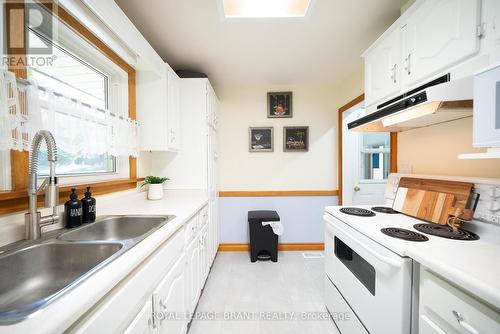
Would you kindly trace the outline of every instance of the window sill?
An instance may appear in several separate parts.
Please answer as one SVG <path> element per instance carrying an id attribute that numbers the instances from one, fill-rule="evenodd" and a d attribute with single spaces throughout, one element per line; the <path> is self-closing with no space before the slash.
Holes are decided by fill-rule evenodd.
<path id="1" fill-rule="evenodd" d="M 123 179 L 102 182 L 71 185 L 64 185 L 59 188 L 59 202 L 64 203 L 67 199 L 71 191 L 71 188 L 77 188 L 79 195 L 81 196 L 87 186 L 92 187 L 92 193 L 95 195 L 99 195 L 126 190 L 136 188 L 138 182 L 142 182 L 143 178 L 131 178 L 127 179 Z M 28 200 L 27 189 L 22 190 L 8 191 L 0 191 L 0 214 L 14 213 L 15 212 L 24 211 L 28 209 Z M 43 205 L 43 196 L 38 196 L 38 206 Z"/>

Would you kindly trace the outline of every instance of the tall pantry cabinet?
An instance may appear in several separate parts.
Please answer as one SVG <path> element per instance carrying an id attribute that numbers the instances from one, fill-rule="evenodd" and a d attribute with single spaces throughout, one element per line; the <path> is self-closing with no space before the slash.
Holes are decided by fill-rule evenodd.
<path id="1" fill-rule="evenodd" d="M 168 176 L 171 180 L 167 184 L 168 189 L 201 189 L 206 191 L 209 200 L 208 211 L 209 221 L 214 223 L 208 225 L 206 245 L 208 253 L 215 255 L 218 246 L 219 236 L 217 205 L 218 200 L 217 185 L 217 119 L 218 99 L 208 79 L 204 78 L 180 78 L 180 102 L 181 108 L 180 119 L 181 137 L 180 141 L 182 146 L 178 152 L 154 157 L 153 168 L 155 173 Z M 210 260 L 214 259 L 211 255 Z"/>

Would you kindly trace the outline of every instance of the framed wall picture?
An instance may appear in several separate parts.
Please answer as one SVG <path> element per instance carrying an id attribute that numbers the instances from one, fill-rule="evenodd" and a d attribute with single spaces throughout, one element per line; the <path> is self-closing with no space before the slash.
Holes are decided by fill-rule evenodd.
<path id="1" fill-rule="evenodd" d="M 292 118 L 292 92 L 267 92 L 267 110 L 268 108 L 267 114 L 268 118 Z"/>
<path id="2" fill-rule="evenodd" d="M 294 127 L 283 127 L 283 134 L 284 137 L 283 142 L 283 152 L 304 152 L 308 151 L 309 145 L 309 126 L 296 126 Z"/>
<path id="3" fill-rule="evenodd" d="M 274 127 L 249 127 L 249 152 L 274 152 Z"/>

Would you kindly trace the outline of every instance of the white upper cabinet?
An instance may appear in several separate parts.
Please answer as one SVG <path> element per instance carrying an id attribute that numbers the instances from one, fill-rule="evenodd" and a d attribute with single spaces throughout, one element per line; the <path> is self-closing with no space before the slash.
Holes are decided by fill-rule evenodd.
<path id="1" fill-rule="evenodd" d="M 478 54 L 480 49 L 481 5 L 481 0 L 417 0 L 363 55 L 365 59 L 365 105 L 369 107 L 416 87 L 440 75 L 447 73 L 451 69 L 462 62 Z M 496 0 L 482 0 L 484 4 Z"/>
<path id="2" fill-rule="evenodd" d="M 398 91 L 401 85 L 400 73 L 401 69 L 399 65 L 401 56 L 401 34 L 399 29 L 393 29 L 384 40 L 366 55 L 365 62 L 365 94 L 367 100 L 378 100 Z"/>
<path id="3" fill-rule="evenodd" d="M 174 151 L 178 151 L 180 148 L 180 137 L 181 139 L 180 130 L 180 108 L 181 110 L 180 103 L 180 79 L 176 73 L 167 65 L 167 125 L 168 129 L 167 134 L 167 142 L 168 150 Z"/>
<path id="4" fill-rule="evenodd" d="M 164 70 L 160 73 L 153 71 L 142 70 L 136 72 L 137 106 L 137 117 L 141 126 L 140 131 L 140 146 L 142 151 L 171 151 L 175 152 L 180 150 L 180 139 L 181 135 L 180 118 L 180 100 L 181 80 L 168 64 L 164 64 Z"/>
<path id="5" fill-rule="evenodd" d="M 136 84 L 137 118 L 140 124 L 140 148 L 144 151 L 178 151 L 180 147 L 180 80 L 176 73 L 166 64 L 149 43 L 113 0 L 84 0 L 80 1 L 62 0 L 62 4 L 75 16 L 92 27 L 114 51 L 134 67 L 136 74 Z"/>
<path id="6" fill-rule="evenodd" d="M 491 64 L 494 64 L 500 62 L 500 1 L 496 0 L 492 0 L 488 1 L 483 1 L 481 9 L 483 17 L 483 21 L 485 24 L 485 43 L 487 47 L 491 50 Z"/>
<path id="7" fill-rule="evenodd" d="M 479 52 L 479 37 L 477 33 L 479 25 L 479 0 L 435 0 L 426 1 L 407 18 L 406 41 L 407 50 L 403 59 L 408 86 L 423 81 L 430 76 L 439 72 Z"/>
<path id="8" fill-rule="evenodd" d="M 166 72 L 162 73 L 157 73 L 156 71 L 144 69 L 136 72 L 136 93 L 137 119 L 140 125 L 140 148 L 144 151 L 164 151 L 168 149 L 167 128 L 167 77 Z"/>

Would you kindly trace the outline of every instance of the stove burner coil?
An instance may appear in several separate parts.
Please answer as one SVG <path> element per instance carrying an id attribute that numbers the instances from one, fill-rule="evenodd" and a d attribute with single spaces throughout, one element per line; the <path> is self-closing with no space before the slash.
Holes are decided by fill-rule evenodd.
<path id="1" fill-rule="evenodd" d="M 389 207 L 378 206 L 374 207 L 373 207 L 370 209 L 376 212 L 388 214 L 399 214 L 399 212 Z"/>
<path id="2" fill-rule="evenodd" d="M 430 223 L 420 223 L 422 224 L 417 224 L 413 226 L 416 230 L 431 235 L 449 239 L 460 240 L 467 240 L 465 241 L 474 240 L 478 240 L 479 236 L 469 231 L 462 229 L 458 229 L 455 233 L 452 228 L 446 225 L 441 225 Z"/>
<path id="3" fill-rule="evenodd" d="M 420 233 L 413 231 L 399 228 L 395 227 L 388 227 L 390 228 L 385 228 L 381 229 L 381 232 L 389 236 L 409 241 L 418 241 L 416 242 L 428 241 L 428 237 Z"/>
<path id="4" fill-rule="evenodd" d="M 366 209 L 353 207 L 344 207 L 339 210 L 340 212 L 351 215 L 363 217 L 370 217 L 375 216 L 375 213 L 372 211 Z"/>

